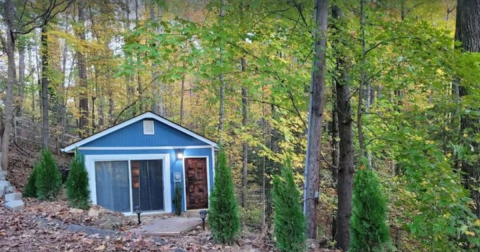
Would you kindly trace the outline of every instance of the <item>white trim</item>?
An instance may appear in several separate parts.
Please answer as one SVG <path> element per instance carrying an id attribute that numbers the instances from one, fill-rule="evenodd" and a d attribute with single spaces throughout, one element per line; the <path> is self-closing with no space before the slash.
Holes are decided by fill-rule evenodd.
<path id="1" fill-rule="evenodd" d="M 126 147 L 128 146 L 122 147 L 78 147 L 78 150 L 165 150 L 186 149 L 192 149 L 211 148 L 215 148 L 209 145 L 202 145 L 200 146 L 151 146 L 131 147 Z"/>
<path id="2" fill-rule="evenodd" d="M 211 147 L 212 162 L 212 166 L 213 182 L 215 179 L 215 171 L 216 173 L 215 166 L 215 154 L 214 147 Z"/>
<path id="3" fill-rule="evenodd" d="M 207 197 L 208 207 L 209 205 L 209 201 L 211 186 L 210 188 L 210 183 L 209 164 L 209 156 L 184 156 L 182 161 L 183 181 L 184 195 L 184 199 L 185 211 L 188 211 L 186 200 L 187 200 L 186 189 L 186 179 L 185 163 L 185 159 L 190 158 L 204 158 L 206 159 L 206 163 L 207 183 L 207 193 L 208 193 Z"/>
<path id="4" fill-rule="evenodd" d="M 127 126 L 144 119 L 154 119 L 173 128 L 193 137 L 207 144 L 216 148 L 219 148 L 216 143 L 201 136 L 185 128 L 175 124 L 151 112 L 147 112 L 117 125 L 105 130 L 84 139 L 72 144 L 65 147 L 65 148 L 60 149 L 64 152 L 70 152 L 75 149 L 80 147 L 92 141 L 102 137 L 111 133 L 117 130 Z"/>
<path id="5" fill-rule="evenodd" d="M 155 133 L 155 125 L 153 120 L 143 120 L 143 134 L 146 135 L 154 135 Z M 148 126 L 151 126 L 151 132 L 148 132 L 147 130 Z"/>
<path id="6" fill-rule="evenodd" d="M 129 179 L 130 187 L 130 209 L 133 210 L 133 204 L 131 188 L 131 169 L 130 164 L 132 160 L 163 160 L 163 176 L 164 198 L 164 211 L 159 212 L 172 212 L 171 190 L 170 181 L 171 174 L 170 173 L 170 154 L 166 154 L 127 154 L 115 155 L 117 154 L 109 155 L 85 155 L 85 164 L 88 172 L 89 178 L 90 197 L 91 197 L 92 204 L 97 204 L 96 189 L 95 166 L 95 161 L 127 161 L 130 175 Z M 123 214 L 131 213 L 132 212 L 127 212 Z"/>

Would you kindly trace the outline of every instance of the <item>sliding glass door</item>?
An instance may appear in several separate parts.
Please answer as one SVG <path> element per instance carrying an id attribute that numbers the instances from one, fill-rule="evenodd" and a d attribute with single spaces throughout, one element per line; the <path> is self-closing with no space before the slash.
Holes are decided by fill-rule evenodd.
<path id="1" fill-rule="evenodd" d="M 140 206 L 143 211 L 159 211 L 164 210 L 163 164 L 162 160 L 128 160 L 124 161 L 95 161 L 95 173 L 97 204 L 111 210 L 122 212 L 131 212 L 135 206 Z"/>
<path id="2" fill-rule="evenodd" d="M 141 160 L 135 161 L 131 160 L 132 180 L 132 194 L 133 206 L 140 206 L 143 211 L 155 211 L 164 210 L 163 185 L 162 163 L 161 160 Z"/>

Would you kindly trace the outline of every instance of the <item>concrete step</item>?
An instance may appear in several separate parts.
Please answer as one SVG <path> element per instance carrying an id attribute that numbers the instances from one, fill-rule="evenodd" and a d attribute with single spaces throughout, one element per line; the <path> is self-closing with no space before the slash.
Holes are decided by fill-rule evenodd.
<path id="1" fill-rule="evenodd" d="M 8 186 L 10 187 L 6 187 L 5 192 L 6 193 L 14 193 L 16 190 L 15 186 Z"/>
<path id="2" fill-rule="evenodd" d="M 0 180 L 0 188 L 10 187 L 11 185 L 9 181 L 5 180 Z"/>
<path id="3" fill-rule="evenodd" d="M 22 200 L 22 194 L 20 193 L 7 193 L 9 194 L 5 194 L 5 201 L 8 202 L 18 200 Z"/>
<path id="4" fill-rule="evenodd" d="M 25 206 L 23 200 L 14 200 L 5 203 L 5 208 L 10 209 L 8 210 L 15 211 L 22 210 L 24 207 Z"/>

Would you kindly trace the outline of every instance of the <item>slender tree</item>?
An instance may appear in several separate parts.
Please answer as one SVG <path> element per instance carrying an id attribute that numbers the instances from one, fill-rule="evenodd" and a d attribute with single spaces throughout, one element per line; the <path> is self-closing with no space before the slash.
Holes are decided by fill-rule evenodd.
<path id="1" fill-rule="evenodd" d="M 326 44 L 327 28 L 328 0 L 316 0 L 315 10 L 316 28 L 314 34 L 315 47 L 314 45 L 315 55 L 312 73 L 310 101 L 309 118 L 307 142 L 307 150 L 305 174 L 306 178 L 306 183 L 304 197 L 304 210 L 307 221 L 307 237 L 311 239 L 316 239 L 317 235 L 317 199 L 319 192 L 320 153 L 321 151 L 322 126 L 324 102 L 325 77 L 326 69 Z"/>
<path id="2" fill-rule="evenodd" d="M 350 68 L 348 59 L 339 48 L 336 52 L 336 70 L 339 75 L 335 82 L 336 92 L 336 106 L 337 110 L 339 135 L 340 139 L 339 146 L 338 177 L 337 191 L 338 199 L 335 236 L 336 246 L 348 252 L 350 240 L 350 219 L 352 208 L 352 200 L 353 180 L 354 164 L 353 159 L 354 155 L 352 123 L 352 111 L 350 101 Z M 344 24 L 343 15 L 341 9 L 337 6 L 333 6 L 332 11 L 332 17 L 336 20 L 335 27 L 335 31 L 341 31 Z"/>

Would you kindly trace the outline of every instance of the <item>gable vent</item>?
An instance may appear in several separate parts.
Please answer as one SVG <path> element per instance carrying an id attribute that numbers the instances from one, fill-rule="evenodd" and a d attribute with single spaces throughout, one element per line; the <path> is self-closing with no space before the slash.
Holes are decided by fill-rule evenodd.
<path id="1" fill-rule="evenodd" d="M 154 133 L 154 121 L 152 120 L 144 120 L 143 123 L 143 130 L 145 135 L 153 135 Z"/>

